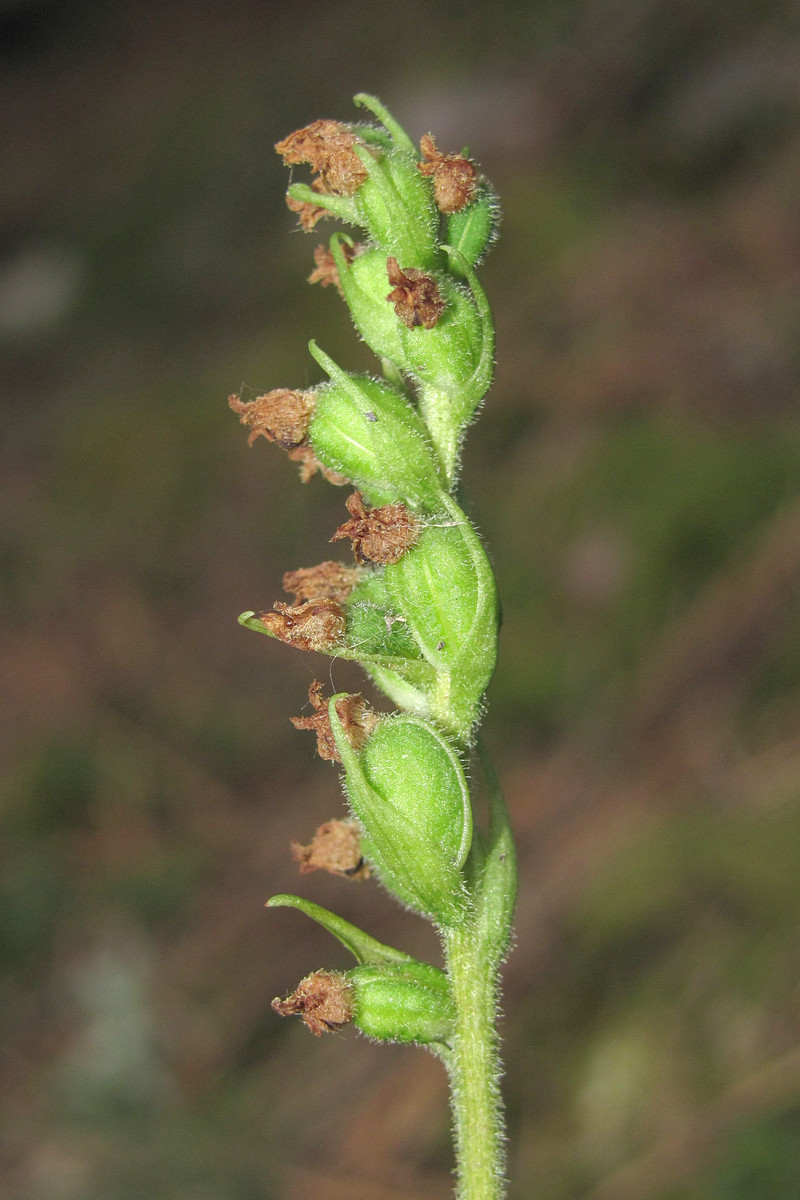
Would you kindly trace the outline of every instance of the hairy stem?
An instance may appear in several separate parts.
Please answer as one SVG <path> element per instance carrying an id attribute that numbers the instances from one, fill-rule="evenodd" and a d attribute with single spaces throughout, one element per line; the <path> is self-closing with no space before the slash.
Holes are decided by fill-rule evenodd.
<path id="1" fill-rule="evenodd" d="M 516 887 L 515 856 L 504 799 L 485 747 L 480 743 L 478 754 L 490 798 L 490 820 L 485 856 L 471 916 L 464 924 L 444 932 L 445 954 L 456 1011 L 456 1028 L 452 1050 L 448 1057 L 458 1176 L 458 1200 L 500 1200 L 505 1194 L 505 1131 L 499 1084 L 501 1070 L 496 1025 L 499 968 L 507 951 Z"/>
<path id="2" fill-rule="evenodd" d="M 496 967 L 482 950 L 473 922 L 468 921 L 456 929 L 448 930 L 445 936 L 446 959 L 456 1010 L 456 1030 L 451 1055 L 448 1059 L 458 1175 L 458 1200 L 498 1200 L 504 1193 L 503 1122 L 498 1083 L 500 1071 L 496 1029 Z"/>

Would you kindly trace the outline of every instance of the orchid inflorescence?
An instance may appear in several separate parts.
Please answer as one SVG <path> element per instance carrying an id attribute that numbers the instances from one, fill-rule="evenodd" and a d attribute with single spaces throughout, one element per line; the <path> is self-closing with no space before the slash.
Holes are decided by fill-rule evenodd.
<path id="1" fill-rule="evenodd" d="M 276 602 L 270 612 L 241 614 L 241 624 L 301 649 L 357 661 L 396 711 L 376 713 L 359 694 L 338 693 L 326 698 L 317 680 L 309 691 L 311 715 L 292 719 L 297 727 L 316 732 L 319 754 L 342 765 L 349 816 L 323 824 L 309 846 L 292 846 L 302 872 L 322 868 L 355 880 L 373 876 L 404 905 L 431 920 L 443 939 L 445 970 L 382 944 L 345 920 L 297 896 L 275 895 L 269 905 L 297 907 L 334 934 L 357 960 L 350 972 L 315 971 L 274 1008 L 281 1014 L 298 1013 L 316 1035 L 351 1022 L 371 1039 L 423 1043 L 444 1061 L 451 1078 L 460 1196 L 465 1200 L 489 1200 L 502 1194 L 502 1139 L 495 1026 L 498 970 L 508 946 L 515 889 L 514 853 L 502 796 L 477 732 L 497 650 L 498 605 L 493 571 L 475 530 L 456 499 L 462 440 L 492 381 L 494 354 L 492 313 L 474 271 L 497 232 L 498 206 L 491 188 L 467 153 L 442 153 L 429 133 L 416 145 L 374 96 L 354 98 L 377 119 L 371 123 L 314 122 L 276 144 L 286 164 L 311 166 L 312 182 L 290 184 L 286 201 L 306 232 L 327 216 L 361 230 L 360 241 L 340 231 L 315 249 L 311 281 L 336 287 L 349 309 L 358 332 L 381 362 L 381 376 L 347 374 L 312 340 L 309 350 L 329 380 L 309 390 L 277 389 L 249 401 L 233 395 L 228 402 L 255 439 L 262 436 L 286 450 L 306 481 L 318 472 L 335 485 L 351 484 L 347 513 L 330 541 L 351 540 L 354 563 L 326 562 L 286 573 L 283 584 L 294 603 Z M 481 775 L 488 816 L 482 831 L 475 821 L 466 767 L 473 758 Z"/>

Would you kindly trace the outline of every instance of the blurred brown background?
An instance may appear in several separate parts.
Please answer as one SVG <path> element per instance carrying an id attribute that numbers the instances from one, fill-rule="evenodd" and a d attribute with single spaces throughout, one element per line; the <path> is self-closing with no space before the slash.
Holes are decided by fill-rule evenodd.
<path id="1" fill-rule="evenodd" d="M 431 129 L 446 150 L 468 145 L 504 199 L 502 237 L 483 269 L 498 324 L 498 380 L 468 444 L 464 483 L 500 576 L 506 623 L 486 728 L 512 802 L 523 864 L 516 946 L 506 971 L 504 1024 L 513 1198 L 526 1200 L 785 1200 L 800 1193 L 800 869 L 800 409 L 800 22 L 796 5 L 749 0 L 577 0 L 363 4 L 4 2 L 0 8 L 0 337 L 2 352 L 2 880 L 0 884 L 2 1196 L 35 1200 L 446 1200 L 450 1167 L 445 1089 L 437 1064 L 415 1048 L 371 1047 L 350 1031 L 318 1041 L 268 1005 L 314 967 L 348 965 L 343 950 L 298 913 L 264 911 L 268 894 L 295 889 L 415 953 L 438 953 L 428 926 L 396 910 L 373 886 L 297 875 L 287 845 L 341 810 L 336 773 L 288 723 L 328 664 L 251 635 L 234 618 L 279 597 L 282 571 L 323 559 L 344 498 L 317 479 L 303 489 L 286 459 L 263 443 L 248 451 L 227 394 L 317 381 L 305 344 L 312 335 L 344 366 L 370 367 L 336 295 L 305 285 L 316 241 L 294 231 L 273 142 L 316 116 L 351 118 L 354 91 L 376 91 L 416 138 Z M 336 664 L 337 688 L 359 678 Z"/>

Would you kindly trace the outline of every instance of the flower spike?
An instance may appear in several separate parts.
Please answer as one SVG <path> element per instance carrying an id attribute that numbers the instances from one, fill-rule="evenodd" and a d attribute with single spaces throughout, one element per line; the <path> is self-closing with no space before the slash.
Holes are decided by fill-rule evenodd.
<path id="1" fill-rule="evenodd" d="M 442 1060 L 450 1076 L 461 1200 L 502 1200 L 503 1144 L 495 1022 L 497 974 L 509 943 L 515 888 L 514 852 L 503 801 L 477 733 L 497 655 L 499 609 L 493 572 L 481 541 L 455 495 L 462 441 L 492 382 L 494 347 L 492 314 L 475 269 L 495 236 L 499 209 L 492 189 L 468 154 L 443 152 L 430 132 L 417 145 L 378 99 L 360 92 L 354 102 L 370 115 L 365 123 L 318 119 L 275 144 L 286 165 L 309 168 L 310 182 L 291 182 L 286 201 L 307 232 L 328 216 L 353 227 L 315 248 L 309 280 L 342 297 L 358 333 L 377 358 L 374 374 L 348 373 L 312 340 L 308 351 L 327 378 L 306 390 L 277 388 L 248 402 L 232 395 L 229 402 L 254 442 L 262 436 L 298 461 L 304 481 L 317 472 L 334 484 L 350 483 L 346 520 L 331 529 L 331 542 L 351 540 L 354 563 L 326 562 L 285 572 L 282 586 L 293 602 L 276 601 L 270 611 L 242 613 L 240 624 L 292 647 L 358 663 L 395 712 L 380 711 L 358 693 L 339 692 L 327 698 L 316 678 L 308 688 L 308 704 L 291 724 L 315 735 L 319 757 L 339 765 L 348 812 L 321 824 L 309 843 L 290 843 L 300 874 L 324 870 L 342 883 L 380 884 L 401 904 L 432 922 L 443 941 L 445 969 L 414 959 L 308 900 L 281 893 L 267 906 L 297 908 L 335 936 L 357 960 L 349 971 L 314 970 L 272 1008 L 281 1015 L 298 1015 L 315 1036 L 352 1026 L 373 1040 L 422 1044 Z M 475 827 L 467 767 L 476 750 L 491 811 L 487 829 Z"/>

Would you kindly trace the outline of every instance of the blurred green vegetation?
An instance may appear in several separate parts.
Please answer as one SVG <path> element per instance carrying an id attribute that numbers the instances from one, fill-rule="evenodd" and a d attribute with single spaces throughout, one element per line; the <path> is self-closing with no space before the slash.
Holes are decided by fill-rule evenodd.
<path id="1" fill-rule="evenodd" d="M 352 0 L 331 6 L 15 2 L 0 12 L 3 185 L 0 191 L 1 504 L 0 1081 L 3 1086 L 0 1191 L 23 1200 L 300 1200 L 443 1200 L 450 1192 L 446 1096 L 436 1063 L 408 1047 L 372 1048 L 348 1033 L 319 1042 L 270 1013 L 269 1001 L 315 967 L 345 965 L 339 949 L 296 913 L 263 911 L 269 893 L 300 890 L 287 845 L 339 811 L 338 781 L 291 726 L 316 672 L 340 688 L 363 686 L 349 665 L 306 660 L 236 626 L 237 612 L 271 605 L 285 569 L 323 560 L 344 496 L 317 480 L 301 489 L 293 466 L 261 443 L 250 452 L 224 397 L 318 379 L 305 347 L 311 335 L 346 367 L 371 369 L 334 294 L 306 287 L 314 242 L 293 230 L 273 141 L 317 116 L 349 117 L 354 91 L 377 91 L 416 138 L 431 128 L 443 147 L 469 146 L 501 192 L 505 222 L 483 273 L 498 321 L 498 379 L 466 448 L 465 493 L 497 567 L 504 605 L 503 643 L 486 724 L 513 807 L 523 867 L 517 945 L 506 970 L 505 1027 L 512 1197 L 561 1200 L 784 1200 L 797 1192 L 800 788 L 800 452 L 799 23 L 795 5 L 754 0 L 565 0 L 485 6 L 416 0 L 389 12 Z M 312 877 L 301 890 L 387 941 L 435 956 L 429 932 L 373 888 Z"/>

